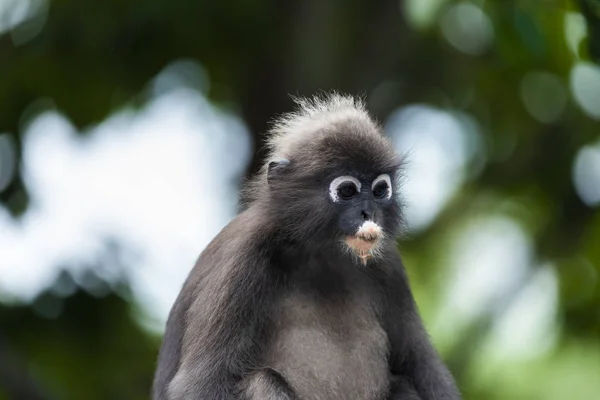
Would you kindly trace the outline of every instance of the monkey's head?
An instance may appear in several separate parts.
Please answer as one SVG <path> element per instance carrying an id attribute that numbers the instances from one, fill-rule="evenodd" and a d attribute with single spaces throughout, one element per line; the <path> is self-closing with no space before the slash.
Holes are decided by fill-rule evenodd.
<path id="1" fill-rule="evenodd" d="M 270 142 L 270 156 L 258 178 L 247 189 L 247 193 L 259 202 L 258 206 L 265 207 L 281 235 L 290 240 L 316 248 L 323 246 L 334 246 L 352 255 L 366 264 L 369 258 L 377 257 L 381 248 L 390 241 L 394 240 L 401 226 L 401 206 L 397 192 L 401 162 L 391 143 L 382 135 L 380 127 L 371 119 L 360 100 L 335 94 L 323 98 L 299 99 L 299 111 L 285 116 L 277 121 L 272 131 Z"/>

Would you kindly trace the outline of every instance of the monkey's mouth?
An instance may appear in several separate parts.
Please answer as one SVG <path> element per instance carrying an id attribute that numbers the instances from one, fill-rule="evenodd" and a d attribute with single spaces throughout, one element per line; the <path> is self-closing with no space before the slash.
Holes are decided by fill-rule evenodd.
<path id="1" fill-rule="evenodd" d="M 383 235 L 380 226 L 371 221 L 365 221 L 358 230 L 355 235 L 347 237 L 345 241 L 348 247 L 361 259 L 362 263 L 366 265 L 368 259 L 372 258 L 374 253 Z"/>

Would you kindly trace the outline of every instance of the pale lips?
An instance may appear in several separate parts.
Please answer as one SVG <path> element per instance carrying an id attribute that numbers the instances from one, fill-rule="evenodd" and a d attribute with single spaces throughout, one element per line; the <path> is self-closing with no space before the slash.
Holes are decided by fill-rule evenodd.
<path id="1" fill-rule="evenodd" d="M 366 221 L 360 227 L 355 235 L 347 237 L 346 244 L 354 251 L 355 251 L 364 264 L 366 264 L 368 257 L 369 259 L 372 255 L 371 251 L 382 236 L 382 231 L 379 225 L 371 221 Z"/>

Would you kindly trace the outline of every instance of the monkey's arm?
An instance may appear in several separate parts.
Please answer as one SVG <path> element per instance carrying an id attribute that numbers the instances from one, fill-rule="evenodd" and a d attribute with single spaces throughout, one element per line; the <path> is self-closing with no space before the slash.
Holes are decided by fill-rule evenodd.
<path id="1" fill-rule="evenodd" d="M 254 399 L 253 389 L 258 397 L 265 393 L 270 393 L 271 397 L 260 397 L 266 400 L 285 400 L 292 399 L 271 375 L 255 371 L 258 366 L 268 326 L 268 311 L 275 291 L 275 287 L 268 274 L 266 262 L 255 257 L 243 260 L 228 260 L 230 264 L 218 265 L 190 286 L 193 300 L 185 316 L 186 328 L 182 343 L 180 367 L 168 387 L 169 400 L 215 400 Z M 199 263 L 208 262 L 201 259 Z"/>
<path id="2" fill-rule="evenodd" d="M 390 367 L 392 373 L 397 376 L 406 377 L 407 381 L 402 385 L 396 386 L 396 391 L 407 391 L 407 385 L 412 385 L 417 393 L 419 398 L 423 400 L 457 400 L 461 398 L 452 375 L 443 362 L 430 340 L 429 336 L 424 327 L 408 283 L 408 279 L 399 256 L 389 261 L 389 263 L 384 283 L 386 290 L 386 324 L 391 346 Z M 391 400 L 398 398 L 399 393 L 391 393 Z"/>
<path id="3" fill-rule="evenodd" d="M 270 368 L 263 368 L 252 373 L 245 379 L 242 385 L 245 395 L 244 399 L 251 400 L 296 400 L 296 397 L 292 389 L 289 384 L 282 375 Z"/>

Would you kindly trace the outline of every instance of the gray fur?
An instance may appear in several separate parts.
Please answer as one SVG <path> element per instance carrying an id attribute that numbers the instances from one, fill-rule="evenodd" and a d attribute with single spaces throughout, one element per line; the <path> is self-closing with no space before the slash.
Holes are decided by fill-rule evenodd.
<path id="1" fill-rule="evenodd" d="M 301 293 L 294 293 L 285 298 L 280 306 L 276 315 L 276 334 L 266 356 L 267 363 L 287 377 L 300 399 L 330 400 L 341 399 L 383 399 L 388 389 L 387 361 L 388 346 L 387 337 L 372 310 L 367 305 L 369 300 L 360 294 L 353 294 L 341 304 L 328 305 L 324 306 L 318 299 Z"/>
<path id="2" fill-rule="evenodd" d="M 297 398 L 295 395 L 281 390 L 273 380 L 269 373 L 264 370 L 259 370 L 251 373 L 241 382 L 242 392 L 247 399 L 276 400 L 293 400 Z"/>
<path id="3" fill-rule="evenodd" d="M 460 398 L 452 377 L 431 344 L 420 319 L 394 240 L 402 228 L 401 203 L 397 197 L 376 199 L 370 191 L 374 180 L 384 172 L 392 178 L 392 193 L 397 193 L 402 163 L 378 125 L 370 119 L 361 101 L 349 97 L 334 94 L 327 97 L 299 100 L 299 110 L 278 120 L 271 131 L 269 154 L 262 170 L 247 186 L 245 210 L 225 227 L 202 253 L 186 281 L 169 317 L 158 361 L 153 392 L 153 400 L 334 400 L 455 400 Z M 371 258 L 363 264 L 344 245 L 344 237 L 352 236 L 367 217 L 382 228 L 382 238 Z M 355 196 L 333 204 L 328 191 L 329 183 L 334 177 L 347 174 L 358 177 L 364 184 Z"/>

